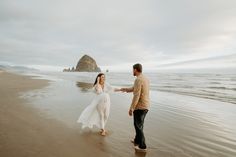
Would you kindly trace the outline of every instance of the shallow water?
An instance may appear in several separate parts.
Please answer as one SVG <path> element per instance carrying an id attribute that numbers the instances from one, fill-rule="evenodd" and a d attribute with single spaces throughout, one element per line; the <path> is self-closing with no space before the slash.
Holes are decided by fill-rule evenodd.
<path id="1" fill-rule="evenodd" d="M 236 74 L 215 74 L 207 73 L 209 74 L 193 73 L 147 73 L 148 78 L 150 79 L 151 85 L 151 90 L 175 93 L 183 95 L 187 95 L 204 98 L 222 101 L 223 102 L 227 102 L 236 104 Z M 67 73 L 59 72 L 50 73 L 42 72 L 37 74 L 48 79 L 58 80 L 62 79 L 63 80 L 70 80 L 75 82 L 79 81 L 80 82 L 93 83 L 97 73 L 75 73 L 71 72 Z M 134 77 L 129 73 L 106 73 L 106 77 L 108 82 L 113 85 L 118 86 L 132 86 L 134 81 Z"/>
<path id="2" fill-rule="evenodd" d="M 207 99 L 196 96 L 191 96 L 182 94 L 177 94 L 174 92 L 167 92 L 151 90 L 151 108 L 147 115 L 145 123 L 145 131 L 146 141 L 149 149 L 147 154 L 140 156 L 161 156 L 214 157 L 236 157 L 236 105 L 218 100 Z M 66 79 L 68 76 L 58 77 L 47 87 L 43 89 L 20 94 L 23 98 L 29 99 L 34 106 L 39 109 L 43 117 L 56 119 L 67 125 L 70 129 L 76 129 L 81 133 L 85 132 L 86 136 L 89 140 L 99 140 L 94 133 L 90 134 L 87 130 L 81 132 L 80 125 L 75 122 L 82 111 L 91 101 L 94 95 L 91 91 L 91 85 L 87 82 L 92 82 L 93 76 L 86 78 L 86 74 L 77 81 L 71 76 Z M 128 141 L 133 137 L 134 133 L 132 118 L 128 116 L 128 109 L 132 98 L 132 94 L 118 93 L 111 93 L 111 111 L 107 127 L 109 134 L 105 139 L 106 149 L 100 151 L 105 151 L 112 156 L 139 156 L 139 154 L 134 154 L 131 143 Z M 123 83 L 116 83 L 112 77 L 108 75 L 108 79 L 116 85 Z M 130 77 L 130 83 L 134 79 Z M 94 128 L 93 132 L 98 131 Z"/>

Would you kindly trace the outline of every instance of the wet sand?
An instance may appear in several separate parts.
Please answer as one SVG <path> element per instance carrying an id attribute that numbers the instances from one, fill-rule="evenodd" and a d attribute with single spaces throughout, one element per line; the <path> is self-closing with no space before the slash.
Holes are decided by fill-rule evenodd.
<path id="1" fill-rule="evenodd" d="M 123 156 L 128 154 L 130 156 L 146 156 L 146 153 L 135 153 L 130 142 L 122 136 L 119 137 L 123 139 L 124 143 L 117 143 L 115 147 L 117 149 L 112 149 L 111 143 L 108 138 L 112 139 L 112 135 L 115 131 L 110 130 L 107 137 L 103 137 L 98 134 L 97 130 L 87 130 L 81 131 L 79 126 L 72 128 L 57 120 L 49 117 L 49 116 L 33 106 L 30 101 L 28 101 L 20 96 L 22 92 L 33 92 L 44 88 L 49 85 L 49 81 L 27 76 L 23 76 L 2 71 L 0 73 L 0 156 L 3 157 L 15 157 L 13 156 L 22 157 L 64 157 L 93 156 L 100 157 Z M 128 151 L 121 148 L 117 148 L 121 145 L 125 145 L 128 147 Z M 159 155 L 166 156 L 165 153 L 160 152 Z M 147 156 L 156 156 L 152 152 Z"/>
<path id="2" fill-rule="evenodd" d="M 146 119 L 144 128 L 148 149 L 148 153 L 136 153 L 130 141 L 134 134 L 132 117 L 128 117 L 128 109 L 133 94 L 115 93 L 111 93 L 111 113 L 106 127 L 108 131 L 108 136 L 103 137 L 98 134 L 98 129 L 88 130 L 81 130 L 80 125 L 76 123 L 77 119 L 83 110 L 92 100 L 93 94 L 90 90 L 91 86 L 83 82 L 76 82 L 69 80 L 48 81 L 29 77 L 16 75 L 4 72 L 0 74 L 0 157 L 24 156 L 59 157 L 57 156 L 70 157 L 86 156 L 107 157 L 167 157 L 223 157 L 221 156 L 233 157 L 236 155 L 236 129 L 235 119 L 236 105 L 217 101 L 170 93 L 151 91 L 151 107 Z"/>
<path id="3" fill-rule="evenodd" d="M 67 157 L 90 156 L 110 156 L 102 151 L 104 139 L 94 133 L 83 134 L 82 137 L 77 130 L 70 129 L 61 123 L 55 120 L 45 118 L 39 114 L 38 110 L 34 108 L 25 100 L 19 98 L 19 92 L 24 92 L 37 89 L 42 88 L 48 85 L 48 81 L 44 80 L 33 79 L 26 76 L 22 76 L 1 71 L 0 76 L 0 156 L 3 157 L 33 157 Z M 88 140 L 87 136 L 91 136 L 100 141 L 100 143 L 95 142 L 90 144 L 88 143 L 93 141 Z"/>

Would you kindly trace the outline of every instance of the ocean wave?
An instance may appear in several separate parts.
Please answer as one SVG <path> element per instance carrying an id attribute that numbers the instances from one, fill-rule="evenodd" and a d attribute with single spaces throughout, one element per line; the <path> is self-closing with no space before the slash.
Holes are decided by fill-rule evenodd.
<path id="1" fill-rule="evenodd" d="M 214 89 L 218 89 L 227 90 L 231 90 L 236 91 L 236 88 L 224 87 L 209 87 L 207 88 Z"/>

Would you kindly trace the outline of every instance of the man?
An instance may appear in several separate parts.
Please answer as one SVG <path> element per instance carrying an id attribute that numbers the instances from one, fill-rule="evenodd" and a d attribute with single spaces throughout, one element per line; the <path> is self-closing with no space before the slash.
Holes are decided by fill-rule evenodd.
<path id="1" fill-rule="evenodd" d="M 129 115 L 134 117 L 134 125 L 136 133 L 134 140 L 131 140 L 132 143 L 134 143 L 134 147 L 136 151 L 145 152 L 146 152 L 147 148 L 146 146 L 145 139 L 143 131 L 144 120 L 149 108 L 150 101 L 149 96 L 149 81 L 142 73 L 142 65 L 138 63 L 138 64 L 133 65 L 133 75 L 136 76 L 136 79 L 134 83 L 134 86 L 130 88 L 121 88 L 121 91 L 126 92 L 133 92 L 133 96 L 132 103 L 129 110 Z"/>

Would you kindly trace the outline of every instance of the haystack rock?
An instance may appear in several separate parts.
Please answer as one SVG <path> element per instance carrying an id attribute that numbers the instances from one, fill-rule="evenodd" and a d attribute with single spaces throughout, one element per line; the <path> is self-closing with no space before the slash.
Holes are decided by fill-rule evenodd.
<path id="1" fill-rule="evenodd" d="M 76 67 L 75 71 L 82 72 L 101 72 L 101 70 L 97 65 L 96 61 L 91 57 L 87 55 L 84 55 L 79 61 Z"/>

